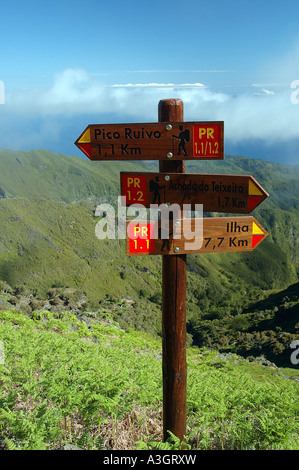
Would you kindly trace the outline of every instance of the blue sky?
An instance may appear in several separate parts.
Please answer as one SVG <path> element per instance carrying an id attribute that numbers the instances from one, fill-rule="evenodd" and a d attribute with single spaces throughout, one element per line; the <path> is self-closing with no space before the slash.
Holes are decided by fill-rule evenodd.
<path id="1" fill-rule="evenodd" d="M 292 92 L 291 83 L 299 79 L 299 0 L 272 1 L 264 0 L 255 1 L 215 0 L 211 2 L 199 0 L 175 0 L 171 2 L 134 0 L 86 1 L 69 0 L 17 1 L 1 4 L 1 40 L 0 79 L 5 86 L 4 103 L 0 105 L 0 147 L 21 150 L 45 148 L 54 152 L 81 155 L 73 143 L 88 123 L 133 122 L 151 122 L 157 120 L 157 107 L 160 99 L 171 97 L 184 100 L 185 120 L 225 120 L 225 151 L 270 160 L 299 164 L 299 104 L 291 101 Z"/>

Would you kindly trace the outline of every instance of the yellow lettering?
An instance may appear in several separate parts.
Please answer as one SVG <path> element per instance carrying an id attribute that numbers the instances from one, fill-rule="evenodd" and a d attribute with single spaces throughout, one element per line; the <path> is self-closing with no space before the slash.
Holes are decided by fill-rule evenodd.
<path id="1" fill-rule="evenodd" d="M 212 138 L 210 139 L 214 139 L 214 129 L 212 128 L 199 128 L 199 137 L 201 140 L 205 135 L 207 139 Z"/>
<path id="2" fill-rule="evenodd" d="M 134 188 L 140 188 L 140 178 L 138 178 L 128 177 L 127 180 L 127 185 L 129 188 L 132 184 Z"/>
<path id="3" fill-rule="evenodd" d="M 148 227 L 144 226 L 142 228 L 142 236 L 146 236 L 147 238 L 148 234 Z"/>
<path id="4" fill-rule="evenodd" d="M 208 140 L 210 138 L 214 139 L 213 133 L 214 135 L 214 129 L 212 128 L 208 128 L 207 131 L 207 136 Z"/>
<path id="5" fill-rule="evenodd" d="M 138 178 L 134 178 L 134 187 L 136 187 L 140 188 L 140 179 Z"/>
<path id="6" fill-rule="evenodd" d="M 201 139 L 203 136 L 204 135 L 206 134 L 206 129 L 204 128 L 199 128 L 199 138 Z"/>
<path id="7" fill-rule="evenodd" d="M 138 226 L 134 226 L 134 236 L 136 236 L 140 231 L 140 227 Z"/>

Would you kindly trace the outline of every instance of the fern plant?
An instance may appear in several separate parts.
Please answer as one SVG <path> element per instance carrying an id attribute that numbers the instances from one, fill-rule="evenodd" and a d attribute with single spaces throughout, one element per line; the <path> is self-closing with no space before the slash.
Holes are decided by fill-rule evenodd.
<path id="1" fill-rule="evenodd" d="M 170 431 L 168 431 L 169 436 L 165 442 L 155 441 L 150 441 L 146 443 L 140 440 L 137 444 L 137 449 L 140 450 L 166 450 L 175 451 L 184 449 L 185 450 L 190 450 L 191 446 L 185 442 L 181 440 Z"/>

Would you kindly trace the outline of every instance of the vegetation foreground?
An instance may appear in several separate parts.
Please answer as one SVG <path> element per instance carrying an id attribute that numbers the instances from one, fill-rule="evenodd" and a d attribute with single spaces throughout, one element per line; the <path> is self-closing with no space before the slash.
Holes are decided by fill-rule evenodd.
<path id="1" fill-rule="evenodd" d="M 2 358 L 0 368 L 0 446 L 9 450 L 56 449 L 67 443 L 76 445 L 83 449 L 94 450 L 158 449 L 167 445 L 169 449 L 179 448 L 174 438 L 167 443 L 162 443 L 162 389 L 161 340 L 146 333 L 130 329 L 124 330 L 104 312 L 86 314 L 84 321 L 71 313 L 21 313 L 15 310 L 0 312 L 0 338 L 2 346 Z M 279 369 L 247 361 L 234 354 L 222 354 L 207 349 L 187 348 L 188 375 L 187 386 L 187 432 L 186 441 L 190 449 L 230 449 L 239 450 L 284 449 L 299 450 L 298 428 L 298 381 L 285 377 Z"/>

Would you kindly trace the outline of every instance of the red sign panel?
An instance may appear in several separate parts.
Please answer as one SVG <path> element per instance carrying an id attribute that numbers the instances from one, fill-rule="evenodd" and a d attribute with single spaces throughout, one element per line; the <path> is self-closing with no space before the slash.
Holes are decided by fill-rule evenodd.
<path id="1" fill-rule="evenodd" d="M 126 200 L 128 205 L 139 203 L 146 206 L 147 202 L 146 193 L 146 185 L 147 175 L 127 175 L 127 177 L 124 177 L 122 182 L 123 184 L 122 188 L 123 192 L 122 194 L 126 196 Z"/>
<path id="2" fill-rule="evenodd" d="M 148 223 L 139 223 L 135 225 L 129 225 L 129 252 L 132 254 L 138 254 L 136 253 L 144 254 L 153 252 L 155 249 L 155 241 L 154 237 L 155 223 Z"/>
<path id="3" fill-rule="evenodd" d="M 194 157 L 202 158 L 206 157 L 219 158 L 221 157 L 221 127 L 216 124 L 211 124 L 205 125 L 197 124 L 193 126 L 193 153 Z"/>

